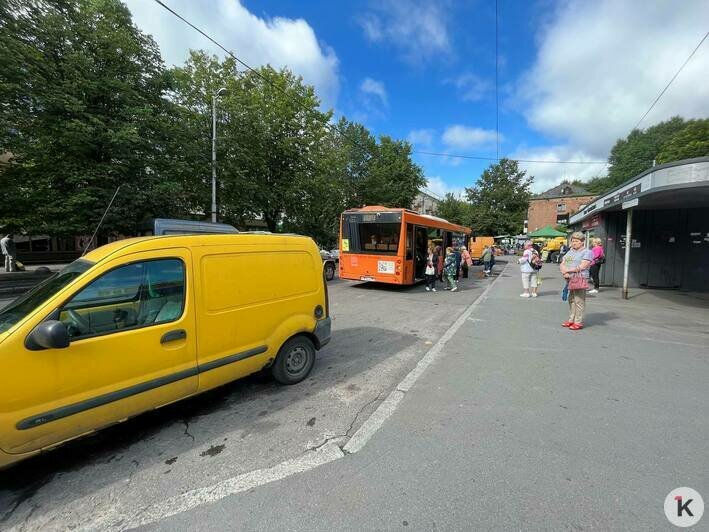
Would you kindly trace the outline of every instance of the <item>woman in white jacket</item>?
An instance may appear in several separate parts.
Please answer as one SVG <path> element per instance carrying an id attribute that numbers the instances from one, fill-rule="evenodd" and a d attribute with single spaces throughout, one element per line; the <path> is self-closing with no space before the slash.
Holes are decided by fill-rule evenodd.
<path id="1" fill-rule="evenodd" d="M 522 256 L 518 260 L 520 267 L 524 292 L 519 297 L 530 298 L 537 298 L 538 272 L 532 267 L 532 263 L 538 260 L 538 253 L 533 249 L 531 241 L 527 241 L 524 246 L 524 251 Z"/>

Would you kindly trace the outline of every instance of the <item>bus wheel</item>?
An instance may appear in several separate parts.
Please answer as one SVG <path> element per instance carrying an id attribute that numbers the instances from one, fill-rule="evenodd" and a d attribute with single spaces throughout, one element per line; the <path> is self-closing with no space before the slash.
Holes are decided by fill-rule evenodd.
<path id="1" fill-rule="evenodd" d="M 329 281 L 333 280 L 335 275 L 335 265 L 329 262 L 325 264 L 325 272 L 326 280 Z"/>
<path id="2" fill-rule="evenodd" d="M 298 383 L 305 379 L 311 371 L 315 361 L 315 349 L 311 340 L 306 337 L 301 335 L 290 339 L 282 346 L 271 368 L 272 375 L 280 384 L 290 385 Z"/>

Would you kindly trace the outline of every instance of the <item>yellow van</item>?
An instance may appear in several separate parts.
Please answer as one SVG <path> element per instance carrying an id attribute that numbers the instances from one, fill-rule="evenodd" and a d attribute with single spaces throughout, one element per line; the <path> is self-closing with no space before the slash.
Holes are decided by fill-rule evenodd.
<path id="1" fill-rule="evenodd" d="M 330 341 L 331 324 L 323 265 L 317 245 L 309 238 L 291 235 L 224 234 L 144 237 L 119 241 L 101 247 L 78 259 L 0 312 L 0 468 L 56 445 L 152 409 L 183 399 L 268 368 L 279 383 L 292 384 L 305 380 L 314 365 L 315 352 Z"/>
<path id="2" fill-rule="evenodd" d="M 469 239 L 468 247 L 471 257 L 476 264 L 480 263 L 484 248 L 494 245 L 495 243 L 494 237 L 490 236 L 474 236 Z"/>

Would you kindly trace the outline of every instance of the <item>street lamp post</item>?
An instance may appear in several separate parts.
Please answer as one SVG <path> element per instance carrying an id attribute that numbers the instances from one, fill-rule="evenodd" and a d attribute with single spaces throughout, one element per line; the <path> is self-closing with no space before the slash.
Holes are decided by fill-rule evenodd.
<path id="1" fill-rule="evenodd" d="M 226 88 L 221 88 L 212 94 L 212 174 L 212 193 L 211 216 L 212 224 L 217 222 L 216 183 L 216 106 L 217 98 L 226 94 L 227 90 Z"/>

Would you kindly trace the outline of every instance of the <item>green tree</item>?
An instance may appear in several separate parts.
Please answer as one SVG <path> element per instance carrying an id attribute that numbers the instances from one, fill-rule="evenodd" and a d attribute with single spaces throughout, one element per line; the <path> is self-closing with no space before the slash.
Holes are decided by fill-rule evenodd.
<path id="1" fill-rule="evenodd" d="M 437 210 L 437 216 L 445 219 L 453 223 L 464 225 L 470 223 L 471 213 L 471 207 L 469 203 L 451 193 L 447 193 L 444 197 L 443 200 L 438 203 Z"/>
<path id="2" fill-rule="evenodd" d="M 170 110 L 163 97 L 169 86 L 158 48 L 152 38 L 141 33 L 133 24 L 129 10 L 118 0 L 4 0 L 0 6 L 0 99 L 3 103 L 0 126 L 0 149 L 12 151 L 18 162 L 0 176 L 0 224 L 11 224 L 34 233 L 70 234 L 91 232 L 117 186 L 123 185 L 121 193 L 105 222 L 104 231 L 133 232 L 137 221 L 152 215 L 169 215 L 178 210 L 181 193 L 162 172 L 169 141 Z"/>
<path id="3" fill-rule="evenodd" d="M 530 187 L 533 181 L 533 177 L 527 176 L 525 171 L 520 170 L 516 161 L 503 158 L 498 163 L 492 164 L 486 169 L 473 187 L 465 189 L 471 206 L 470 225 L 475 232 L 485 235 L 516 234 L 520 232 L 526 215 L 531 194 Z"/>
<path id="4" fill-rule="evenodd" d="M 388 136 L 381 136 L 370 161 L 368 174 L 362 182 L 360 194 L 363 203 L 370 205 L 380 204 L 389 207 L 406 207 L 410 206 L 421 187 L 425 186 L 426 181 L 423 175 L 423 170 L 411 159 L 412 147 L 407 141 L 396 140 Z"/>
<path id="5" fill-rule="evenodd" d="M 663 164 L 673 161 L 697 157 L 709 156 L 709 119 L 704 119 L 700 120 L 691 120 L 687 122 L 685 127 L 676 133 L 666 142 L 662 146 L 656 157 L 657 164 Z"/>

